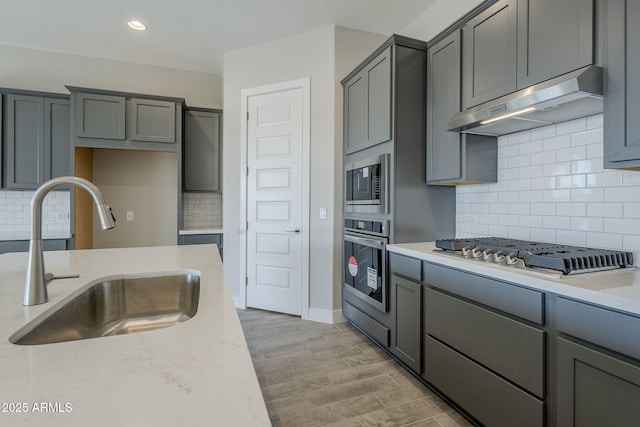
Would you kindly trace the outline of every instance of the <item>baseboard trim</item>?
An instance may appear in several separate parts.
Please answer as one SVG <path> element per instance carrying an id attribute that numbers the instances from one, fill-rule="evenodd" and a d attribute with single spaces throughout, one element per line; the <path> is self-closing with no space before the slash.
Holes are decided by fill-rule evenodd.
<path id="1" fill-rule="evenodd" d="M 234 296 L 236 295 L 232 296 L 235 307 L 239 309 L 245 309 L 247 308 L 243 300 L 242 302 L 240 296 Z"/>
<path id="2" fill-rule="evenodd" d="M 308 313 L 308 320 L 324 323 L 332 324 L 345 322 L 346 320 L 342 314 L 342 310 L 323 309 L 310 307 Z"/>

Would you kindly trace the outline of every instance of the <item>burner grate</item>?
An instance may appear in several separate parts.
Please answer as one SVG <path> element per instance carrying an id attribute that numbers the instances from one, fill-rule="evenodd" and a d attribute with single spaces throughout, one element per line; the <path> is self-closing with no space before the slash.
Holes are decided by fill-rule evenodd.
<path id="1" fill-rule="evenodd" d="M 583 272 L 629 267 L 633 265 L 633 254 L 629 252 L 546 243 L 500 238 L 488 237 L 486 238 L 458 239 L 444 239 L 436 241 L 436 247 L 446 250 L 460 251 L 464 248 L 497 251 L 501 251 L 506 255 L 511 254 L 524 260 L 526 267 L 539 267 L 559 271 L 565 274 L 571 274 Z"/>

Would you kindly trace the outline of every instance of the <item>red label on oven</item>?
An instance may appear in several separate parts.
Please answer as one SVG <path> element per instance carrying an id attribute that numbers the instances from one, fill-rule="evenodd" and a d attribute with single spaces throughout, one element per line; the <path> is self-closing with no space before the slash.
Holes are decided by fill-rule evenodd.
<path id="1" fill-rule="evenodd" d="M 349 273 L 354 277 L 357 275 L 358 271 L 358 264 L 357 260 L 354 256 L 350 256 L 348 260 L 348 265 Z"/>

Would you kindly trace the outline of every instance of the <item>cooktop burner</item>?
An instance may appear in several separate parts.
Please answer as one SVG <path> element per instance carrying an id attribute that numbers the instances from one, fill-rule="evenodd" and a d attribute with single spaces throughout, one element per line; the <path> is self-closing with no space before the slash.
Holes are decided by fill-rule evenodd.
<path id="1" fill-rule="evenodd" d="M 521 258 L 527 267 L 539 267 L 559 271 L 565 274 L 571 274 L 629 267 L 633 265 L 633 254 L 629 252 L 546 243 L 493 237 L 483 238 L 455 239 L 444 239 L 436 241 L 436 247 L 448 251 L 460 251 L 464 256 L 499 263 L 516 265 Z"/>

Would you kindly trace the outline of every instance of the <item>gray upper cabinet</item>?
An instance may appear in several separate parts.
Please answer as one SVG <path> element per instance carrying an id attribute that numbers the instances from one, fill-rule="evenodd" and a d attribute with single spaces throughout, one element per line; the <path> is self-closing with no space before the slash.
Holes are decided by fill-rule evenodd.
<path id="1" fill-rule="evenodd" d="M 392 132 L 392 49 L 389 47 L 374 58 L 359 72 L 343 83 L 344 87 L 345 119 L 344 128 L 345 150 L 347 154 L 390 140 Z"/>
<path id="2" fill-rule="evenodd" d="M 608 0 L 604 6 L 605 22 L 604 39 L 604 64 L 606 69 L 604 87 L 605 91 L 604 102 L 604 168 L 640 169 L 640 103 L 640 89 L 637 83 L 637 77 L 640 73 L 640 36 L 640 26 L 636 25 L 640 17 L 640 3 L 636 1 L 620 0 Z"/>
<path id="3" fill-rule="evenodd" d="M 471 19 L 463 28 L 464 61 L 463 66 L 464 92 L 464 109 L 469 108 L 512 92 L 516 90 L 517 10 L 517 0 L 501 0 Z"/>
<path id="4" fill-rule="evenodd" d="M 45 98 L 45 131 L 44 136 L 45 140 L 44 163 L 46 179 L 69 175 L 72 175 L 70 163 L 71 144 L 70 135 L 70 103 L 68 99 Z"/>
<path id="5" fill-rule="evenodd" d="M 123 140 L 125 139 L 125 98 L 122 96 L 117 96 L 86 93 L 78 93 L 76 96 L 76 136 L 83 138 L 97 138 Z"/>
<path id="6" fill-rule="evenodd" d="M 427 126 L 426 171 L 427 184 L 446 185 L 475 182 L 497 182 L 497 141 L 495 137 L 461 134 L 447 130 L 447 121 L 461 109 L 461 36 L 458 29 L 429 49 L 427 59 Z"/>
<path id="7" fill-rule="evenodd" d="M 185 136 L 184 145 L 184 191 L 206 191 L 213 192 L 220 191 L 220 132 L 221 110 L 214 110 L 186 109 L 184 117 Z"/>
<path id="8" fill-rule="evenodd" d="M 131 98 L 131 140 L 168 143 L 175 143 L 175 103 L 171 102 L 155 100 Z"/>
<path id="9" fill-rule="evenodd" d="M 467 109 L 483 103 L 594 63 L 594 0 L 500 0 L 469 20 L 463 27 L 463 76 L 464 88 L 463 107 Z"/>
<path id="10" fill-rule="evenodd" d="M 74 146 L 94 148 L 115 149 L 125 149 L 178 152 L 182 144 L 182 122 L 184 99 L 97 89 L 66 86 L 71 93 L 71 117 L 72 141 Z"/>
<path id="11" fill-rule="evenodd" d="M 5 109 L 3 155 L 3 173 L 4 187 L 10 189 L 34 189 L 50 178 L 70 174 L 70 160 L 69 101 L 65 99 L 52 98 L 19 94 L 5 94 Z"/>
<path id="12" fill-rule="evenodd" d="M 518 21 L 517 88 L 521 89 L 594 63 L 594 42 L 593 19 L 594 5 L 592 0 L 518 0 Z"/>

